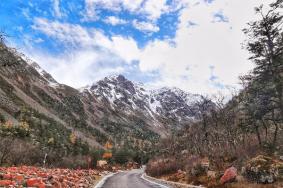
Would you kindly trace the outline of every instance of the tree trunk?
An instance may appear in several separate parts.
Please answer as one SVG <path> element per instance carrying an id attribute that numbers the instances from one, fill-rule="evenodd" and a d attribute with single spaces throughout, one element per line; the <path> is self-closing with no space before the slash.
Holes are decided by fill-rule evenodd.
<path id="1" fill-rule="evenodd" d="M 261 138 L 258 125 L 255 125 L 256 132 L 259 145 L 261 146 L 262 144 Z"/>
<path id="2" fill-rule="evenodd" d="M 274 149 L 276 147 L 276 143 L 277 139 L 278 131 L 279 128 L 277 123 L 274 123 L 275 127 L 275 130 L 273 139 L 273 143 Z"/>
<path id="3" fill-rule="evenodd" d="M 263 125 L 265 129 L 265 140 L 268 141 L 268 128 L 265 122 L 263 121 L 265 120 L 261 120 Z"/>

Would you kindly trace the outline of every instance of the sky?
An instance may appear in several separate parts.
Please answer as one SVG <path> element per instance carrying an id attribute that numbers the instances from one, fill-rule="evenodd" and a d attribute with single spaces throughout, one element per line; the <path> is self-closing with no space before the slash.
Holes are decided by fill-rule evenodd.
<path id="1" fill-rule="evenodd" d="M 219 92 L 226 93 L 240 88 L 239 76 L 245 74 L 253 68 L 253 64 L 247 60 L 249 55 L 242 45 L 245 39 L 242 29 L 246 27 L 247 22 L 257 19 L 254 13 L 254 8 L 262 3 L 267 4 L 273 1 L 267 0 L 28 0 L 0 0 L 0 29 L 8 34 L 8 45 L 15 47 L 36 62 L 59 82 L 78 88 L 91 84 L 109 75 L 121 74 L 134 81 L 143 83 L 151 88 L 168 87 L 176 87 L 192 93 L 211 94 Z"/>

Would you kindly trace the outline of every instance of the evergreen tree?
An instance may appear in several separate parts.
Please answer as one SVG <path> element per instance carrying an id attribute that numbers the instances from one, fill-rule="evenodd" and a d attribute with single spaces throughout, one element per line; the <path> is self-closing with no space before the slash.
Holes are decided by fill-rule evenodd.
<path id="1" fill-rule="evenodd" d="M 255 8 L 256 13 L 261 19 L 248 23 L 249 27 L 243 30 L 248 38 L 246 45 L 247 50 L 251 53 L 250 59 L 255 63 L 255 67 L 249 75 L 242 77 L 246 88 L 244 98 L 244 107 L 249 120 L 249 124 L 255 125 L 253 127 L 257 133 L 260 144 L 261 142 L 260 134 L 258 131 L 259 125 L 266 126 L 266 123 L 275 126 L 273 141 L 273 146 L 275 146 L 278 134 L 279 126 L 282 125 L 283 111 L 283 37 L 282 32 L 283 20 L 283 16 L 281 13 L 283 6 L 282 0 L 277 0 L 276 2 L 269 5 L 269 9 L 266 13 L 264 5 Z"/>

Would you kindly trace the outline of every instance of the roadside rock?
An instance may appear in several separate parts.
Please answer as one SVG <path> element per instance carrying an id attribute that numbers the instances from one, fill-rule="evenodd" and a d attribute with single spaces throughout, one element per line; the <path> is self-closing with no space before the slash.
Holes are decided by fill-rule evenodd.
<path id="1" fill-rule="evenodd" d="M 211 170 L 207 171 L 207 177 L 211 179 L 215 179 L 217 174 L 215 171 L 209 171 Z"/>
<path id="2" fill-rule="evenodd" d="M 260 183 L 271 183 L 275 182 L 278 178 L 282 178 L 283 176 L 283 162 L 273 159 L 270 157 L 260 155 L 256 157 L 247 162 L 245 166 L 242 170 L 243 175 L 248 179 L 255 182 Z"/>
<path id="3" fill-rule="evenodd" d="M 222 176 L 220 180 L 221 184 L 223 184 L 235 181 L 235 180 L 237 176 L 237 169 L 235 167 L 231 167 L 227 169 L 226 169 L 223 176 Z"/>
<path id="4" fill-rule="evenodd" d="M 90 187 L 94 184 L 95 177 L 99 172 L 95 170 L 80 170 L 62 169 L 56 168 L 52 169 L 36 167 L 28 166 L 23 166 L 19 167 L 0 167 L 0 187 L 20 187 L 24 186 L 41 188 L 56 187 Z"/>

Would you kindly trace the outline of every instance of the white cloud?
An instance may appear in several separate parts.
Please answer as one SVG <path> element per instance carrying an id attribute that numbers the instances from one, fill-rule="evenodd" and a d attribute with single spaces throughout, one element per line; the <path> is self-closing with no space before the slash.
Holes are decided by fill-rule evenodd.
<path id="1" fill-rule="evenodd" d="M 28 54 L 45 69 L 53 75 L 59 82 L 76 87 L 80 87 L 86 85 L 111 74 L 116 74 L 125 72 L 126 67 L 130 67 L 133 60 L 138 57 L 139 50 L 135 41 L 131 38 L 126 38 L 119 36 L 113 36 L 109 38 L 101 31 L 95 29 L 83 27 L 79 25 L 59 22 L 54 20 L 53 22 L 43 18 L 36 18 L 32 27 L 35 30 L 40 31 L 51 38 L 55 39 L 68 48 L 59 55 L 51 55 L 34 49 L 30 43 L 33 39 L 26 37 L 25 39 L 27 46 L 31 47 L 30 49 L 26 49 L 26 53 Z"/>
<path id="2" fill-rule="evenodd" d="M 127 21 L 116 17 L 114 16 L 110 16 L 108 17 L 103 21 L 106 23 L 110 24 L 114 26 L 116 25 L 120 25 L 127 24 Z"/>
<path id="3" fill-rule="evenodd" d="M 183 3 L 190 5 L 181 11 L 179 19 L 180 22 L 177 29 L 176 36 L 173 40 L 175 45 L 170 45 L 170 42 L 166 41 L 156 40 L 150 43 L 142 50 L 140 58 L 140 69 L 145 72 L 152 71 L 159 71 L 160 75 L 160 79 L 152 84 L 158 86 L 176 86 L 188 91 L 199 93 L 213 93 L 218 91 L 216 90 L 228 91 L 228 87 L 235 87 L 239 88 L 238 81 L 238 76 L 245 73 L 252 68 L 252 64 L 247 61 L 248 53 L 240 47 L 245 38 L 241 30 L 245 27 L 247 22 L 254 18 L 254 8 L 260 2 L 239 0 L 218 0 L 209 5 L 196 0 Z M 221 22 L 213 22 L 215 12 L 221 11 L 229 19 L 229 23 Z M 211 66 L 214 66 L 214 75 L 218 77 L 211 81 Z M 198 24 L 194 27 L 188 27 L 188 21 Z"/>
<path id="4" fill-rule="evenodd" d="M 84 21 L 92 21 L 97 20 L 98 16 L 97 15 L 97 10 L 100 8 L 106 9 L 117 12 L 121 10 L 126 10 L 132 13 L 133 14 L 139 15 L 143 15 L 145 16 L 152 21 L 156 21 L 162 14 L 167 13 L 174 10 L 179 7 L 179 3 L 176 3 L 180 0 L 173 0 L 172 5 L 172 6 L 167 5 L 167 0 L 85 0 L 85 6 Z"/>
<path id="5" fill-rule="evenodd" d="M 29 52 L 32 57 L 33 61 L 39 62 L 43 69 L 47 70 L 51 73 L 54 78 L 58 80 L 62 83 L 78 88 L 85 86 L 94 82 L 106 76 L 114 74 L 119 74 L 125 71 L 124 67 L 120 64 L 118 64 L 119 60 L 115 56 L 111 56 L 108 52 L 103 52 L 96 51 L 90 48 L 91 49 L 85 49 L 78 51 L 73 51 L 62 54 L 59 56 L 53 56 L 49 54 L 40 53 L 34 49 Z"/>
<path id="6" fill-rule="evenodd" d="M 133 26 L 137 29 L 144 32 L 157 32 L 159 31 L 159 27 L 150 22 L 146 22 L 142 21 L 140 22 L 136 20 L 133 21 Z"/>
<path id="7" fill-rule="evenodd" d="M 137 10 L 141 5 L 143 1 L 144 0 L 85 0 L 85 12 L 82 13 L 83 17 L 84 15 L 83 21 L 95 21 L 99 18 L 98 17 L 97 13 L 98 9 L 102 8 L 117 12 L 121 10 L 123 8 L 126 10 L 133 12 Z"/>
<path id="8" fill-rule="evenodd" d="M 245 73 L 252 68 L 252 64 L 247 61 L 248 53 L 240 47 L 245 38 L 242 32 L 242 28 L 246 27 L 246 23 L 255 18 L 253 9 L 261 2 L 241 0 L 218 0 L 208 4 L 202 0 L 184 0 L 180 3 L 187 6 L 180 12 L 178 25 L 175 38 L 171 39 L 170 41 L 157 39 L 148 43 L 143 49 L 139 49 L 137 43 L 133 38 L 118 36 L 107 37 L 103 32 L 92 28 L 85 28 L 79 25 L 49 21 L 41 18 L 35 18 L 33 28 L 42 32 L 49 36 L 67 44 L 71 44 L 77 48 L 67 52 L 60 57 L 45 58 L 49 55 L 37 53 L 33 55 L 49 71 L 61 82 L 75 86 L 81 86 L 88 84 L 102 76 L 112 73 L 123 73 L 131 64 L 133 60 L 139 60 L 139 69 L 145 73 L 157 72 L 160 76 L 158 80 L 149 82 L 154 86 L 174 86 L 191 92 L 211 94 L 220 90 L 227 92 L 228 90 L 226 86 L 233 87 L 239 87 L 238 82 L 238 76 Z M 133 25 L 143 31 L 156 32 L 160 29 L 155 25 L 153 20 L 157 18 L 169 9 L 163 1 L 156 1 L 156 4 L 148 4 L 141 1 L 129 1 L 115 0 L 111 1 L 91 0 L 85 0 L 94 6 L 92 10 L 96 10 L 96 6 L 101 6 L 116 9 L 121 5 L 129 10 L 145 10 L 145 12 L 150 12 L 151 21 L 147 22 L 143 22 L 133 21 Z M 215 13 L 220 13 L 227 17 L 227 22 L 215 22 Z M 195 27 L 189 27 L 189 23 L 196 23 Z M 270 2 L 270 0 L 265 0 L 265 2 Z M 95 15 L 95 11 L 91 14 Z M 210 78 L 214 75 L 214 79 Z"/>
<path id="9" fill-rule="evenodd" d="M 97 48 L 97 47 L 101 50 L 106 50 L 124 59 L 127 63 L 131 63 L 131 61 L 138 57 L 139 50 L 136 42 L 131 38 L 127 38 L 120 36 L 113 36 L 109 39 L 102 31 L 90 28 L 85 28 L 79 25 L 73 24 L 63 23 L 56 21 L 52 22 L 42 18 L 36 18 L 32 27 L 33 29 L 38 30 L 42 32 L 48 36 L 57 40 L 68 46 L 73 45 L 77 50 L 78 46 L 80 49 L 89 48 Z"/>
<path id="10" fill-rule="evenodd" d="M 150 1 L 146 1 L 141 11 L 148 15 L 151 20 L 155 20 L 159 18 L 163 13 L 169 12 L 169 6 L 165 3 L 168 1 L 164 0 L 148 0 Z"/>
<path id="11" fill-rule="evenodd" d="M 54 16 L 58 18 L 60 18 L 64 15 L 63 14 L 60 9 L 60 0 L 53 0 L 53 4 Z"/>
<path id="12" fill-rule="evenodd" d="M 52 22 L 46 19 L 42 18 L 35 18 L 34 21 L 34 25 L 32 25 L 32 29 L 38 30 L 50 37 L 60 40 L 62 42 L 66 42 L 69 44 L 78 45 L 76 44 L 85 45 L 90 45 L 90 41 L 92 40 L 92 33 L 85 29 L 79 25 L 70 24 L 66 23 L 62 23 L 57 21 Z"/>

